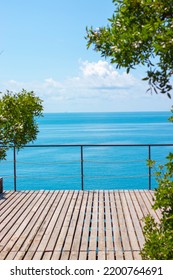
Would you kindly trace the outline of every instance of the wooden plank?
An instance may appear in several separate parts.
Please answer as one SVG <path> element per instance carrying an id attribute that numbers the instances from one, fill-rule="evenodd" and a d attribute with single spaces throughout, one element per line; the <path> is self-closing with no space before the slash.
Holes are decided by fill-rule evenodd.
<path id="1" fill-rule="evenodd" d="M 135 251 L 133 252 L 134 260 L 142 260 L 140 253 L 140 251 Z"/>
<path id="2" fill-rule="evenodd" d="M 8 200 L 11 195 L 15 195 L 15 192 L 11 190 L 7 191 L 2 192 L 4 193 L 0 193 L 0 208 L 2 203 L 3 205 L 4 201 L 5 203 L 7 198 Z"/>
<path id="3" fill-rule="evenodd" d="M 115 260 L 115 255 L 114 251 L 108 251 L 106 255 L 106 259 L 109 260 Z"/>
<path id="4" fill-rule="evenodd" d="M 151 197 L 151 203 L 153 206 L 154 202 L 155 196 L 155 191 L 151 190 L 144 190 L 144 191 L 146 194 L 147 195 Z"/>
<path id="5" fill-rule="evenodd" d="M 38 231 L 42 226 L 42 224 L 45 225 L 46 223 L 45 218 L 46 220 L 49 216 L 49 211 L 57 195 L 57 193 L 55 192 L 48 192 L 43 202 L 38 209 L 36 213 L 32 219 L 28 224 L 21 236 L 15 244 L 13 248 L 13 250 L 29 251 L 28 250 L 29 248 L 32 243 L 33 242 Z"/>
<path id="6" fill-rule="evenodd" d="M 15 259 L 15 257 L 17 253 L 18 252 L 8 252 L 10 253 L 6 256 L 5 260 L 11 260 Z M 7 253 L 6 251 L 5 253 Z"/>
<path id="7" fill-rule="evenodd" d="M 79 217 L 76 227 L 75 234 L 74 236 L 71 250 L 74 251 L 75 251 L 79 252 L 81 240 L 83 232 L 84 217 L 85 217 L 86 208 L 88 196 L 88 192 L 84 192 L 83 195 L 82 201 L 81 203 L 81 207 L 79 211 Z"/>
<path id="8" fill-rule="evenodd" d="M 18 193 L 11 191 L 7 192 L 5 192 L 1 194 L 0 195 L 0 213 L 3 213 L 1 212 L 2 210 L 2 209 L 8 205 L 10 206 L 13 203 L 14 199 L 17 199 L 17 196 L 20 196 L 22 192 L 16 192 Z"/>
<path id="9" fill-rule="evenodd" d="M 145 204 L 143 199 L 143 195 L 141 191 L 135 191 L 135 193 L 137 200 L 139 204 L 144 217 L 148 215 L 149 213 L 148 209 Z"/>
<path id="10" fill-rule="evenodd" d="M 8 252 L 2 252 L 4 251 L 0 252 L 0 260 L 5 260 L 8 254 Z"/>
<path id="11" fill-rule="evenodd" d="M 59 251 L 53 251 L 53 253 L 51 259 L 52 260 L 59 260 L 60 258 L 60 256 L 61 252 Z"/>
<path id="12" fill-rule="evenodd" d="M 92 212 L 92 207 L 93 193 L 91 192 L 89 192 L 89 196 L 88 199 L 86 212 L 85 219 L 83 227 L 83 232 L 82 237 L 80 250 L 82 251 L 86 251 L 86 252 L 88 251 L 88 247 L 90 231 L 91 222 Z"/>
<path id="13" fill-rule="evenodd" d="M 92 215 L 90 236 L 89 243 L 89 251 L 94 251 L 94 253 L 97 249 L 97 241 L 98 237 L 97 235 L 98 219 L 98 191 L 94 191 L 93 196 L 93 200 L 92 205 L 93 203 L 92 211 Z M 86 236 L 84 239 L 87 238 Z M 84 247 L 85 249 L 85 246 Z"/>
<path id="14" fill-rule="evenodd" d="M 125 195 L 125 192 L 121 192 L 120 196 L 121 198 L 122 205 L 125 219 L 127 228 L 130 241 L 132 249 L 133 250 L 138 250 L 140 249 L 139 246 L 135 230 L 132 220 L 132 219 L 128 206 Z"/>
<path id="15" fill-rule="evenodd" d="M 89 251 L 88 256 L 88 260 L 96 260 L 96 251 Z"/>
<path id="16" fill-rule="evenodd" d="M 139 202 L 137 199 L 136 195 L 136 191 L 131 191 L 130 193 L 132 201 L 133 201 L 133 203 L 138 219 L 139 222 L 142 228 L 143 228 L 144 224 L 143 220 L 144 216 L 143 212 L 142 212 L 140 207 Z"/>
<path id="17" fill-rule="evenodd" d="M 9 197 L 15 192 L 11 191 L 5 191 L 2 193 L 0 193 L 0 208 L 1 210 L 1 206 L 2 204 L 7 202 L 7 199 L 9 199 Z"/>
<path id="18" fill-rule="evenodd" d="M 43 253 L 44 252 L 38 251 L 34 254 L 33 259 L 34 260 L 42 260 Z"/>
<path id="19" fill-rule="evenodd" d="M 106 260 L 105 251 L 98 251 L 98 260 Z"/>
<path id="20" fill-rule="evenodd" d="M 24 257 L 24 260 L 32 260 L 35 253 L 36 252 L 32 252 L 28 251 L 28 253 L 27 251 Z"/>
<path id="21" fill-rule="evenodd" d="M 56 196 L 56 197 L 52 205 L 52 206 L 46 216 L 46 219 L 44 219 L 38 231 L 31 244 L 30 243 L 29 251 L 35 251 L 38 249 L 40 242 L 41 244 L 42 239 L 44 239 L 44 241 L 43 243 L 47 244 L 49 237 L 51 233 L 51 228 L 53 228 L 54 224 L 53 222 L 52 224 L 52 220 L 59 215 L 59 210 L 58 206 L 62 197 L 64 192 L 62 191 L 57 191 L 59 192 L 55 192 Z M 67 195 L 64 195 L 64 200 L 66 196 Z"/>
<path id="22" fill-rule="evenodd" d="M 154 196 L 154 192 L 152 191 L 144 191 L 146 195 L 152 206 L 153 206 L 154 202 L 153 200 Z M 158 210 L 154 210 L 156 214 L 158 217 L 157 223 L 158 221 L 158 224 L 162 216 L 162 214 L 160 210 L 161 209 L 156 209 Z"/>
<path id="23" fill-rule="evenodd" d="M 76 202 L 73 212 L 71 222 L 70 220 L 70 224 L 69 226 L 67 235 L 65 241 L 63 249 L 65 251 L 70 251 L 72 246 L 74 234 L 75 234 L 76 226 L 78 219 L 78 218 L 80 211 L 82 199 L 83 195 L 82 192 L 78 192 L 78 196 Z"/>
<path id="24" fill-rule="evenodd" d="M 106 233 L 105 231 L 106 235 L 106 249 L 107 253 L 109 251 L 114 251 L 113 237 L 112 234 L 112 221 L 110 205 L 109 197 L 109 193 L 107 190 L 105 193 L 105 213 Z"/>
<path id="25" fill-rule="evenodd" d="M 34 216 L 33 214 L 32 219 L 28 220 L 28 222 L 22 234 L 16 241 L 16 242 L 13 247 L 12 250 L 16 251 L 20 251 L 21 250 L 26 252 L 30 244 L 35 235 L 34 232 L 33 234 L 34 228 L 34 226 L 38 227 L 40 226 L 39 219 L 42 215 L 42 213 L 47 214 L 46 210 L 46 206 L 48 205 L 50 197 L 51 197 L 51 193 L 48 192 L 42 199 L 40 204 L 37 205 L 37 209 L 36 213 L 34 210 Z M 22 249 L 19 248 L 23 247 L 22 248 Z M 34 234 L 34 236 L 32 235 Z"/>
<path id="26" fill-rule="evenodd" d="M 113 232 L 114 245 L 115 247 L 114 249 L 117 251 L 121 251 L 123 250 L 122 246 L 120 230 L 120 227 L 118 219 L 117 207 L 114 195 L 114 191 L 110 191 L 110 200 L 112 215 Z"/>
<path id="27" fill-rule="evenodd" d="M 132 253 L 132 251 L 126 251 L 125 250 L 124 255 L 125 260 L 133 260 L 134 259 Z"/>
<path id="28" fill-rule="evenodd" d="M 58 237 L 59 232 L 61 228 L 62 223 L 66 214 L 66 210 L 64 206 L 64 203 L 67 203 L 69 194 L 69 192 L 64 192 L 58 205 L 57 206 L 56 210 L 53 215 L 49 224 L 38 247 L 38 250 L 43 251 L 53 251 L 54 249 L 55 244 Z M 69 199 L 71 196 L 70 194 L 70 196 Z"/>
<path id="29" fill-rule="evenodd" d="M 57 239 L 54 250 L 56 251 L 60 251 L 64 249 L 63 248 L 68 231 L 70 223 L 70 222 L 72 219 L 72 217 L 75 205 L 77 198 L 77 193 L 76 191 L 74 192 L 70 192 L 67 199 L 63 209 L 64 217 L 63 215 L 61 219 L 60 217 L 59 234 L 58 239 Z"/>
<path id="30" fill-rule="evenodd" d="M 69 251 L 63 251 L 61 255 L 60 260 L 69 260 Z"/>
<path id="31" fill-rule="evenodd" d="M 148 197 L 147 197 L 145 192 L 143 191 L 141 191 L 140 194 L 143 194 L 141 196 L 147 208 L 149 213 L 152 215 L 156 222 L 159 222 L 159 219 L 156 213 L 152 208 L 152 205 L 148 199 Z"/>
<path id="32" fill-rule="evenodd" d="M 134 207 L 130 194 L 132 193 L 129 191 L 125 191 L 125 192 L 126 199 L 128 206 L 131 216 L 132 221 L 134 228 L 137 238 L 138 243 L 140 247 L 141 250 L 143 246 L 144 245 L 145 241 L 142 229 L 138 219 L 137 214 Z"/>
<path id="33" fill-rule="evenodd" d="M 22 207 L 26 207 L 28 204 L 26 203 L 28 199 L 32 196 L 32 198 L 36 197 L 37 193 L 30 191 L 32 192 L 28 192 L 24 197 L 24 194 L 19 196 L 17 194 L 17 199 L 13 198 L 13 200 L 11 202 L 13 206 L 8 208 L 8 204 L 5 208 L 5 210 L 2 214 L 0 218 L 1 226 L 1 230 L 7 225 L 10 220 L 10 226 L 5 230 L 8 230 L 16 221 L 16 216 L 18 213 L 19 210 L 21 214 L 24 208 Z"/>
<path id="34" fill-rule="evenodd" d="M 10 206 L 9 209 L 7 204 L 7 208 L 1 216 L 0 219 L 0 223 L 2 224 L 1 231 L 6 227 L 5 232 L 4 230 L 5 234 L 6 234 L 8 230 L 12 225 L 16 223 L 16 220 L 18 216 L 18 213 L 22 213 L 22 211 L 28 204 L 26 203 L 30 198 L 32 195 L 32 200 L 36 195 L 37 194 L 31 191 L 24 196 L 24 192 L 22 196 L 19 196 L 17 200 L 12 201 L 13 204 L 11 208 Z M 8 225 L 9 224 L 11 225 Z M 2 235 L 2 232 L 1 233 Z M 1 237 L 2 239 L 2 236 Z"/>
<path id="35" fill-rule="evenodd" d="M 123 249 L 124 250 L 131 250 L 130 242 L 129 241 L 129 237 L 127 232 L 127 228 L 125 222 L 123 211 L 120 198 L 120 193 L 122 192 L 114 192 L 115 201 L 117 210 L 118 217 L 118 221 L 120 229 L 121 238 Z"/>
<path id="36" fill-rule="evenodd" d="M 78 260 L 78 251 L 71 251 L 70 253 L 69 260 Z"/>
<path id="37" fill-rule="evenodd" d="M 44 252 L 43 255 L 42 260 L 51 260 L 52 252 Z"/>
<path id="38" fill-rule="evenodd" d="M 18 205 L 24 198 L 24 197 L 28 195 L 28 192 L 17 192 L 17 194 L 13 193 L 6 201 L 7 203 L 3 202 L 5 203 L 2 205 L 1 204 L 0 211 L 0 222 L 2 222 L 4 218 L 10 214 L 15 208 L 16 211 L 16 205 Z"/>
<path id="39" fill-rule="evenodd" d="M 105 252 L 105 227 L 104 218 L 105 220 L 104 213 L 104 193 L 103 191 L 99 191 L 99 205 L 98 226 L 98 251 Z M 100 255 L 101 257 L 102 253 L 99 253 L 98 257 Z"/>
<path id="40" fill-rule="evenodd" d="M 26 199 L 25 208 L 22 208 L 18 211 L 16 216 L 12 220 L 0 233 L 0 241 L 1 239 L 0 245 L 0 249 L 3 249 L 3 251 L 5 246 L 7 248 L 4 250 L 10 250 L 11 246 L 10 248 L 9 240 L 11 240 L 12 243 L 12 237 L 17 231 L 17 236 L 19 236 L 20 232 L 21 229 L 22 231 L 25 227 L 27 222 L 27 217 L 28 215 L 31 211 L 34 206 L 39 200 L 41 198 L 42 194 L 41 192 L 36 192 L 36 194 L 33 193 L 33 197 L 32 195 L 27 201 Z M 8 246 L 5 245 L 7 244 Z"/>
<path id="41" fill-rule="evenodd" d="M 87 252 L 80 251 L 79 254 L 79 260 L 87 260 Z"/>
<path id="42" fill-rule="evenodd" d="M 11 237 L 7 244 L 4 246 L 3 251 L 5 251 L 14 250 L 12 249 L 15 243 L 20 236 L 24 231 L 25 229 L 32 220 L 34 220 L 34 214 L 36 217 L 36 214 L 40 205 L 43 204 L 46 194 L 42 193 L 44 192 L 39 192 L 38 194 L 38 198 L 39 198 L 36 203 L 31 203 L 28 210 L 30 210 L 29 211 L 25 217 L 24 221 L 22 215 L 16 223 L 17 227 L 12 227 L 16 229 L 15 230 L 11 236 Z M 22 219 L 22 224 L 21 222 Z"/>
<path id="43" fill-rule="evenodd" d="M 18 251 L 14 258 L 14 260 L 23 260 L 25 253 L 25 252 Z"/>
<path id="44" fill-rule="evenodd" d="M 121 251 L 116 251 L 115 256 L 117 261 L 118 260 L 124 260 L 123 252 Z"/>

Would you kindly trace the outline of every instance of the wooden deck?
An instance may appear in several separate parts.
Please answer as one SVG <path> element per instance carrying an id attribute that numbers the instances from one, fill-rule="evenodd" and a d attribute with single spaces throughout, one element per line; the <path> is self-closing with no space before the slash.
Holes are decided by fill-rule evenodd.
<path id="1" fill-rule="evenodd" d="M 0 259 L 3 260 L 72 260 L 123 260 L 140 259 L 140 249 L 142 248 L 144 241 L 142 230 L 143 223 L 142 218 L 150 212 L 159 222 L 160 212 L 154 212 L 151 207 L 152 203 L 153 191 L 23 191 L 21 192 L 6 192 L 0 195 Z"/>

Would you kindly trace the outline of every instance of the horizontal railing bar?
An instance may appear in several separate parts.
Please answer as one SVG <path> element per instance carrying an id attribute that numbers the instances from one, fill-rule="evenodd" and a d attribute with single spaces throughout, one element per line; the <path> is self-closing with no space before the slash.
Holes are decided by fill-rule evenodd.
<path id="1" fill-rule="evenodd" d="M 32 148 L 37 147 L 82 147 L 80 146 L 85 147 L 145 147 L 152 146 L 150 147 L 157 146 L 173 146 L 173 144 L 169 143 L 167 144 L 47 144 L 29 145 L 25 145 L 24 147 Z M 1 145 L 0 147 L 7 147 L 6 145 Z M 8 147 L 13 148 L 14 146 L 12 145 L 10 146 L 8 146 Z"/>

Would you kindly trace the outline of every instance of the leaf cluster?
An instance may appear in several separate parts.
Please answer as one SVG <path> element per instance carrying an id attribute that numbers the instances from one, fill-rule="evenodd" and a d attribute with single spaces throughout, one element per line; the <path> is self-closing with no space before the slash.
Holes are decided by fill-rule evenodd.
<path id="1" fill-rule="evenodd" d="M 126 67 L 127 73 L 138 65 L 142 65 L 147 67 L 147 76 L 143 79 L 149 81 L 149 89 L 152 93 L 153 88 L 156 93 L 160 92 L 169 96 L 172 89 L 172 85 L 170 80 L 173 72 L 173 0 L 112 0 L 115 5 L 115 10 L 112 16 L 109 20 L 109 25 L 95 29 L 92 27 L 87 29 L 87 48 L 94 44 L 94 50 L 100 52 L 102 57 L 109 57 L 112 63 L 115 63 L 117 68 Z"/>
<path id="2" fill-rule="evenodd" d="M 154 219 L 150 214 L 145 219 L 144 234 L 146 241 L 142 250 L 141 255 L 143 259 L 164 260 L 173 260 L 173 153 L 170 153 L 167 157 L 167 161 L 164 165 L 160 165 L 156 169 L 156 166 L 156 161 L 148 161 L 148 165 L 156 170 L 155 175 L 158 183 L 158 187 L 155 191 L 155 195 L 153 207 L 154 210 L 160 209 L 162 215 L 160 223 L 156 223 Z"/>
<path id="3" fill-rule="evenodd" d="M 24 88 L 21 92 L 15 93 L 8 91 L 4 94 L 1 93 L 0 104 L 0 142 L 1 146 L 0 151 L 0 159 L 5 159 L 6 155 L 6 151 L 11 145 L 15 145 L 17 149 L 21 148 L 29 142 L 36 140 L 37 134 L 39 130 L 37 125 L 36 118 L 42 116 L 43 107 L 42 105 L 42 101 L 39 97 L 35 96 L 34 91 L 27 92 Z"/>

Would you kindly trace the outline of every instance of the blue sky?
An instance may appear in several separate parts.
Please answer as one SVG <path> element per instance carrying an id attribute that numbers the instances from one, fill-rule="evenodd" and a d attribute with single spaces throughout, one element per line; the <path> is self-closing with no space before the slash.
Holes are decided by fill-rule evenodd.
<path id="1" fill-rule="evenodd" d="M 0 49 L 1 53 L 0 58 L 0 91 L 10 90 L 19 91 L 23 88 L 33 91 L 44 100 L 44 107 L 46 112 L 65 112 L 116 111 L 169 111 L 172 103 L 166 96 L 146 94 L 147 83 L 141 81 L 141 77 L 145 76 L 144 70 L 140 67 L 128 75 L 126 74 L 124 69 L 117 71 L 114 66 L 109 64 L 109 61 L 101 58 L 99 54 L 94 52 L 91 48 L 87 51 L 85 38 L 86 32 L 86 26 L 98 27 L 107 24 L 107 18 L 111 17 L 114 10 L 113 4 L 111 0 L 90 0 L 86 1 L 82 0 L 14 0 L 2 0 L 1 5 L 0 30 Z"/>

